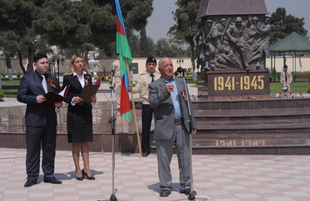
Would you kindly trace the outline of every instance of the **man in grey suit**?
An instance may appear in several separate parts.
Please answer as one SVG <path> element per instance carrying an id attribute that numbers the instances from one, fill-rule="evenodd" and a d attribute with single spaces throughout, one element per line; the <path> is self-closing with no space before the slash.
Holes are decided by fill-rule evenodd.
<path id="1" fill-rule="evenodd" d="M 57 78 L 51 75 L 46 73 L 48 69 L 48 60 L 46 55 L 38 52 L 34 57 L 34 67 L 36 68 L 35 72 L 23 76 L 18 89 L 17 100 L 27 104 L 25 117 L 26 133 L 26 139 L 27 153 L 26 157 L 27 181 L 24 185 L 24 187 L 30 187 L 37 183 L 37 180 L 39 176 L 40 158 L 40 154 L 41 142 L 42 144 L 42 168 L 44 175 L 44 183 L 60 184 L 63 182 L 56 179 L 54 175 L 55 148 L 56 146 L 56 132 L 57 118 L 55 110 L 55 106 L 60 108 L 62 102 L 55 103 L 52 107 L 45 104 L 46 99 L 44 95 L 49 91 L 58 92 L 60 87 Z"/>
<path id="2" fill-rule="evenodd" d="M 160 196 L 163 197 L 168 197 L 171 192 L 172 182 L 172 177 L 170 169 L 170 165 L 173 153 L 174 145 L 177 153 L 179 167 L 180 193 L 189 194 L 191 193 L 191 189 L 190 146 L 190 139 L 189 134 L 196 134 L 196 124 L 189 96 L 186 82 L 183 78 L 174 77 L 173 65 L 171 59 L 167 58 L 164 58 L 159 61 L 159 66 L 158 68 L 161 74 L 161 78 L 153 82 L 149 86 L 149 98 L 150 106 L 154 109 L 155 125 L 154 137 L 156 141 L 156 145 L 158 165 L 158 171 L 161 189 Z"/>

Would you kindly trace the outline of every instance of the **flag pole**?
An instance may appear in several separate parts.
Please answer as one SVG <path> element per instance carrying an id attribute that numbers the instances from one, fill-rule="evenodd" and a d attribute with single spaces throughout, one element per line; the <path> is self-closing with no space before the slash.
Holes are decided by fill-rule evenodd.
<path id="1" fill-rule="evenodd" d="M 138 145 L 140 156 L 142 156 L 141 143 L 140 139 L 140 135 L 137 121 L 136 112 L 134 101 L 133 94 L 134 93 L 130 92 L 131 96 L 132 104 L 133 111 L 135 123 L 136 133 L 137 135 Z M 129 81 L 130 81 L 129 70 L 128 62 L 128 58 L 126 58 L 126 63 L 127 73 Z"/>

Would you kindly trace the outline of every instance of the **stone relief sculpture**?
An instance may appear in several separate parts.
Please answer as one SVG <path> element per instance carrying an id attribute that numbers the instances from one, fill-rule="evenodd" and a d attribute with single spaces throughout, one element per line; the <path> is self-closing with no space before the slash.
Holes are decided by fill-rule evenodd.
<path id="1" fill-rule="evenodd" d="M 260 21 L 261 17 L 253 16 L 250 15 L 246 17 L 248 18 L 239 16 L 225 18 L 202 20 L 199 28 L 194 37 L 194 41 L 196 49 L 196 54 L 197 68 L 204 70 L 213 70 L 230 68 L 241 69 L 255 69 L 259 68 L 263 70 L 265 57 L 269 57 L 270 35 L 271 28 L 270 23 L 270 19 L 266 17 Z"/>

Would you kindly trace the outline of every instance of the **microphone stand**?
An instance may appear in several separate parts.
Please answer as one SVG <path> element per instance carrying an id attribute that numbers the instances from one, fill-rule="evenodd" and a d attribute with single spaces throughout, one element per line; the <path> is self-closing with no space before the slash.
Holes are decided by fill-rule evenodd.
<path id="1" fill-rule="evenodd" d="M 196 200 L 195 195 L 196 197 L 197 192 L 193 190 L 193 182 L 192 159 L 192 135 L 194 134 L 190 133 L 190 142 L 189 146 L 190 152 L 190 175 L 191 179 L 190 186 L 190 192 L 191 192 L 188 196 L 188 200 L 196 201 L 194 200 Z M 189 125 L 190 131 L 192 132 L 192 120 L 191 122 L 192 115 L 191 111 L 190 98 L 189 93 L 185 79 L 184 80 L 185 88 L 186 92 L 186 96 L 187 102 L 186 100 L 187 106 L 187 108 L 189 117 L 186 121 Z M 207 198 L 196 198 L 198 199 L 207 200 Z"/>
<path id="2" fill-rule="evenodd" d="M 113 201 L 117 201 L 116 195 L 117 189 L 116 189 L 114 184 L 115 162 L 115 123 L 116 119 L 114 116 L 114 111 L 115 93 L 114 84 L 115 80 L 114 73 L 115 73 L 115 69 L 111 69 L 112 75 L 112 83 L 109 88 L 110 88 L 111 92 L 111 100 L 112 104 L 111 109 L 111 116 L 109 120 L 109 122 L 111 125 L 112 143 L 112 193 L 110 198 L 109 201 Z M 109 200 L 97 200 L 100 201 L 107 201 Z"/>
<path id="3" fill-rule="evenodd" d="M 115 80 L 113 79 L 115 79 L 114 72 L 115 74 L 115 69 L 113 69 L 112 72 L 112 84 L 110 85 L 111 93 L 111 103 L 112 101 L 111 110 L 111 117 L 109 120 L 110 125 L 111 123 L 112 139 L 112 193 L 110 199 L 110 201 L 117 201 L 115 194 L 117 191 L 116 187 L 115 189 L 114 181 L 115 163 L 115 122 L 116 120 L 114 116 L 114 111 L 115 93 L 114 84 Z"/>

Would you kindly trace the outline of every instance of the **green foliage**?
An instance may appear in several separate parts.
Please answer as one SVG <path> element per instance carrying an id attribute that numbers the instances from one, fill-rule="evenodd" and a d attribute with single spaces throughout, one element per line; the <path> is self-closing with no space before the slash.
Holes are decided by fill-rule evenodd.
<path id="1" fill-rule="evenodd" d="M 180 50 L 176 47 L 170 44 L 167 40 L 162 38 L 163 39 L 159 39 L 156 44 L 156 56 L 159 57 L 176 57 L 180 56 Z"/>
<path id="2" fill-rule="evenodd" d="M 5 78 L 7 74 L 4 72 L 3 73 L 2 71 L 1 76 Z"/>
<path id="3" fill-rule="evenodd" d="M 39 46 L 41 40 L 40 39 L 39 35 L 35 33 L 32 26 L 32 22 L 36 17 L 37 12 L 40 7 L 45 1 L 16 0 L 1 0 L 0 19 L 1 28 L 0 29 L 0 45 L 2 49 L 5 54 L 16 54 L 18 51 L 18 55 L 21 56 L 21 52 L 24 51 L 31 57 Z M 32 72 L 32 58 L 29 58 L 28 63 L 28 72 Z M 24 73 L 25 71 L 25 67 L 21 64 L 21 67 Z"/>
<path id="4" fill-rule="evenodd" d="M 34 1 L 28 0 L 1 0 L 0 17 L 0 46 L 5 53 L 27 52 L 26 55 L 29 55 L 27 73 L 32 72 L 33 55 L 38 50 L 46 52 L 52 51 L 49 47 L 55 45 L 60 47 L 55 54 L 64 54 L 64 49 L 74 49 L 75 52 L 87 54 L 87 52 L 98 48 L 104 51 L 105 55 L 110 56 L 115 55 L 116 17 L 116 10 L 114 1 L 90 0 L 75 1 L 65 0 L 51 0 L 53 1 L 39 0 Z M 120 0 L 121 6 L 128 36 L 135 30 L 139 31 L 146 26 L 147 19 L 152 13 L 153 9 L 152 4 L 153 0 L 129 0 L 131 1 Z M 21 66 L 24 74 L 25 72 L 23 66 Z"/>
<path id="5" fill-rule="evenodd" d="M 6 98 L 7 97 L 14 97 L 14 99 L 17 95 L 18 87 L 20 83 L 20 80 L 15 79 L 11 80 L 10 80 L 7 78 L 3 78 L 2 81 L 2 90 L 4 93 Z"/>
<path id="6" fill-rule="evenodd" d="M 309 82 L 293 82 L 291 85 L 291 92 L 294 93 L 307 93 L 307 87 L 309 86 Z M 270 83 L 270 93 L 273 94 L 277 93 L 282 92 L 282 84 L 280 83 Z"/>
<path id="7" fill-rule="evenodd" d="M 3 91 L 1 89 L 0 92 L 0 100 L 4 100 L 3 99 L 5 95 Z"/>
<path id="8" fill-rule="evenodd" d="M 105 81 L 105 77 L 103 76 L 99 79 L 101 79 L 101 81 Z"/>
<path id="9" fill-rule="evenodd" d="M 194 83 L 196 84 L 194 85 L 198 85 L 198 78 L 196 78 Z"/>
<path id="10" fill-rule="evenodd" d="M 16 75 L 17 78 L 20 79 L 22 75 L 19 71 Z"/>
<path id="11" fill-rule="evenodd" d="M 177 23 L 172 27 L 171 27 L 168 33 L 172 35 L 177 39 L 182 40 L 184 40 L 190 44 L 193 44 L 193 37 L 197 28 L 197 21 L 196 21 L 198 10 L 199 10 L 200 0 L 177 0 L 176 5 L 178 5 L 178 9 L 173 13 L 174 15 L 174 19 Z"/>
<path id="12" fill-rule="evenodd" d="M 307 32 L 308 32 L 304 27 L 305 23 L 303 18 L 298 18 L 294 16 L 290 15 L 286 15 L 286 9 L 280 7 L 276 9 L 276 12 L 272 13 L 270 18 L 271 32 L 270 39 L 271 37 L 271 44 L 273 44 L 279 41 L 287 36 L 293 32 L 295 32 L 305 37 L 307 36 Z"/>
<path id="13" fill-rule="evenodd" d="M 177 72 L 176 70 L 174 73 L 175 76 L 178 76 L 179 74 L 178 70 Z"/>
<path id="14" fill-rule="evenodd" d="M 306 90 L 307 93 L 310 93 L 310 86 L 308 86 Z"/>
<path id="15" fill-rule="evenodd" d="M 197 26 L 200 20 L 197 21 L 197 14 L 199 9 L 200 1 L 202 0 L 177 0 L 176 5 L 178 5 L 178 9 L 173 13 L 174 15 L 174 19 L 177 23 L 169 29 L 168 33 L 176 39 L 182 42 L 186 41 L 189 44 L 191 52 L 191 60 L 194 61 L 195 52 L 194 51 L 194 46 L 193 38 L 197 29 Z M 193 62 L 192 65 L 192 69 L 195 69 L 195 66 Z"/>

